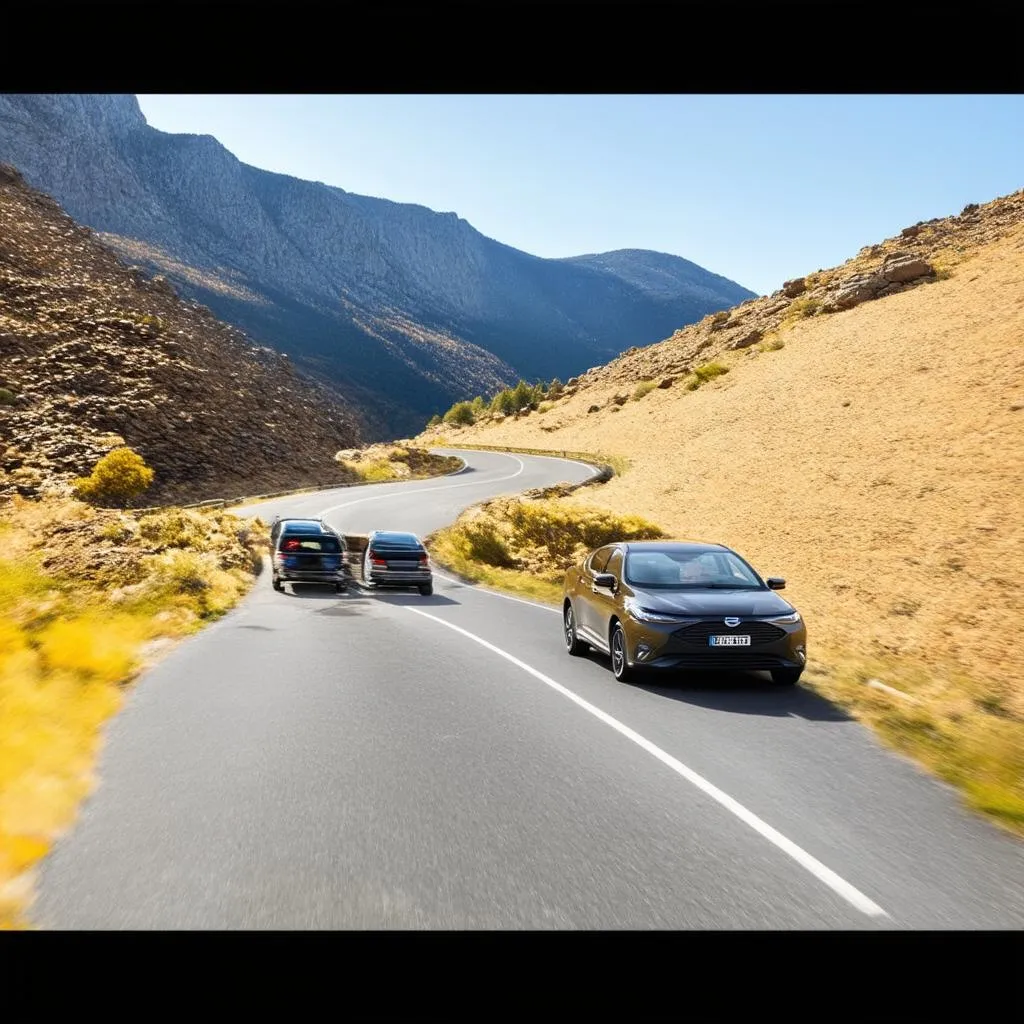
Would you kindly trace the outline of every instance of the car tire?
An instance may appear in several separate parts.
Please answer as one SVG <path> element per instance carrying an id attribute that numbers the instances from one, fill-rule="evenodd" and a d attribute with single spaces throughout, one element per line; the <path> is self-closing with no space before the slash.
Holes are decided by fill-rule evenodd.
<path id="1" fill-rule="evenodd" d="M 587 646 L 580 641 L 576 632 L 574 612 L 571 603 L 566 602 L 563 611 L 563 636 L 567 652 L 572 656 L 581 656 L 586 652 Z"/>
<path id="2" fill-rule="evenodd" d="M 347 593 L 348 588 L 347 584 L 343 583 L 335 583 L 335 589 L 337 593 Z"/>
<path id="3" fill-rule="evenodd" d="M 771 676 L 774 683 L 780 685 L 795 686 L 801 677 L 803 670 L 802 668 L 791 669 L 789 668 L 771 669 Z"/>
<path id="4" fill-rule="evenodd" d="M 273 575 L 271 580 L 274 591 L 283 592 L 285 587 L 277 575 Z"/>
<path id="5" fill-rule="evenodd" d="M 616 622 L 612 630 L 610 640 L 610 649 L 613 674 L 618 681 L 625 683 L 632 682 L 636 676 L 636 672 L 629 666 L 626 656 L 626 638 L 621 624 Z"/>
<path id="6" fill-rule="evenodd" d="M 433 593 L 433 588 L 432 583 L 428 584 L 424 584 L 419 587 L 419 591 L 422 596 L 431 596 Z"/>

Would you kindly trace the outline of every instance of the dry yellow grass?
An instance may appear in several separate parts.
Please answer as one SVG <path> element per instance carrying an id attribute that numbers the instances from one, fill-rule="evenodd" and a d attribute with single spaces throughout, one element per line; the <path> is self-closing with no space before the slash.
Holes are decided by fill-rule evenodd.
<path id="1" fill-rule="evenodd" d="M 124 686 L 173 639 L 186 635 L 230 608 L 251 586 L 256 559 L 266 539 L 263 524 L 249 524 L 225 514 L 174 510 L 148 515 L 97 509 L 71 500 L 14 501 L 0 519 L 5 554 L 0 566 L 0 930 L 25 926 L 25 911 L 31 899 L 35 865 L 73 820 L 79 803 L 91 790 L 102 725 L 120 706 Z"/>
<path id="2" fill-rule="evenodd" d="M 646 516 L 677 537 L 715 540 L 737 548 L 766 573 L 787 576 L 789 596 L 807 616 L 812 660 L 827 670 L 814 683 L 881 728 L 885 736 L 959 784 L 1006 823 L 1024 827 L 1024 726 L 1024 650 L 1014 630 L 1024 611 L 1024 518 L 1020 515 L 1024 465 L 1024 226 L 971 254 L 960 253 L 949 277 L 842 312 L 796 320 L 787 327 L 784 349 L 729 353 L 729 373 L 690 393 L 682 388 L 658 389 L 610 414 L 609 398 L 623 390 L 621 381 L 600 382 L 559 403 L 547 416 L 449 432 L 449 442 L 615 452 L 630 458 L 630 474 L 568 500 Z M 903 705 L 862 686 L 867 674 L 914 691 L 921 705 Z M 990 742 L 997 765 L 999 796 L 980 796 L 987 783 L 971 779 Z M 906 724 L 911 707 L 931 721 L 930 730 Z"/>
<path id="3" fill-rule="evenodd" d="M 400 443 L 373 445 L 361 448 L 339 451 L 335 457 L 336 461 L 359 480 L 369 483 L 385 482 L 407 479 L 421 479 L 452 472 L 461 467 L 461 461 L 454 457 L 434 455 L 420 447 Z"/>

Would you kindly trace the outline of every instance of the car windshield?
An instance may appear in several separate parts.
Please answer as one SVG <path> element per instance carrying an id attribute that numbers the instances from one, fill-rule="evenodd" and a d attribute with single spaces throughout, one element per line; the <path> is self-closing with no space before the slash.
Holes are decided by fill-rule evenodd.
<path id="1" fill-rule="evenodd" d="M 625 580 L 632 585 L 649 589 L 683 590 L 688 589 L 764 589 L 764 585 L 741 559 L 727 551 L 664 550 L 631 551 L 627 556 L 625 566 Z"/>
<path id="2" fill-rule="evenodd" d="M 373 538 L 373 546 L 388 547 L 418 548 L 421 546 L 418 538 L 412 534 L 400 533 L 378 533 Z"/>
<path id="3" fill-rule="evenodd" d="M 340 546 L 338 540 L 332 537 L 312 537 L 304 536 L 287 536 L 282 540 L 281 549 L 286 552 L 299 552 L 304 551 L 334 553 L 340 553 Z"/>

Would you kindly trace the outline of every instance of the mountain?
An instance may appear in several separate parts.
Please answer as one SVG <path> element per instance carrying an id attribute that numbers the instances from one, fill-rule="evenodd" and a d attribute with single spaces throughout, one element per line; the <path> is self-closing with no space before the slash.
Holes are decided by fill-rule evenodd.
<path id="1" fill-rule="evenodd" d="M 52 198 L 29 187 L 12 167 L 0 165 L 0 497 L 40 495 L 90 471 L 98 458 L 124 443 L 136 449 L 156 472 L 147 502 L 159 503 L 251 494 L 352 478 L 334 460 L 334 454 L 359 442 L 363 424 L 352 410 L 319 383 L 301 378 L 286 356 L 256 345 L 235 328 L 218 321 L 209 310 L 179 299 L 168 282 L 130 269 L 113 251 L 65 214 Z"/>
<path id="2" fill-rule="evenodd" d="M 428 416 L 467 394 L 490 393 L 520 378 L 565 378 L 611 358 L 629 346 L 655 341 L 678 327 L 754 295 L 745 288 L 677 257 L 635 249 L 563 259 L 542 259 L 487 238 L 455 214 L 348 193 L 342 189 L 261 170 L 240 162 L 212 136 L 168 134 L 149 127 L 133 95 L 0 95 L 0 159 L 17 167 L 30 184 L 54 196 L 73 217 L 94 229 L 125 258 L 168 276 L 182 291 L 262 342 L 292 356 L 300 367 L 340 386 L 362 409 L 374 438 L 416 432 Z"/>

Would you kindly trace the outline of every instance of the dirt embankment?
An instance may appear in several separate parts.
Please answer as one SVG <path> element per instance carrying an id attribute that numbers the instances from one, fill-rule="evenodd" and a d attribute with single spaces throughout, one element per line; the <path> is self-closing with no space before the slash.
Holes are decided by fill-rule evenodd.
<path id="1" fill-rule="evenodd" d="M 878 721 L 896 712 L 870 704 L 877 695 L 862 684 L 874 675 L 918 697 L 918 740 L 907 745 L 914 753 L 953 746 L 970 731 L 979 750 L 1002 750 L 1000 771 L 1009 788 L 991 799 L 1024 823 L 1024 651 L 1012 628 L 1024 612 L 1024 516 L 1024 192 L 937 224 L 868 249 L 847 267 L 824 273 L 839 294 L 851 294 L 866 261 L 882 266 L 887 250 L 918 244 L 917 257 L 934 269 L 913 286 L 876 297 L 866 294 L 851 308 L 802 306 L 749 346 L 690 351 L 721 332 L 701 324 L 571 382 L 570 393 L 543 413 L 424 433 L 423 439 L 622 454 L 631 462 L 626 475 L 567 500 L 645 516 L 675 537 L 713 540 L 734 546 L 765 573 L 788 578 L 787 596 L 804 612 L 820 686 Z M 780 294 L 746 306 L 793 305 L 806 296 L 807 281 L 792 299 Z M 713 359 L 728 371 L 699 382 L 691 372 Z"/>
<path id="2" fill-rule="evenodd" d="M 68 218 L 51 198 L 28 187 L 12 168 L 0 167 L 0 498 L 58 491 L 73 477 L 86 474 L 101 455 L 126 442 L 157 472 L 148 499 L 155 503 L 187 502 L 340 480 L 345 474 L 332 458 L 337 450 L 358 444 L 362 435 L 359 417 L 333 393 L 296 373 L 286 358 L 252 343 L 239 331 L 217 320 L 208 309 L 180 300 L 168 283 L 125 265 L 87 229 Z"/>

